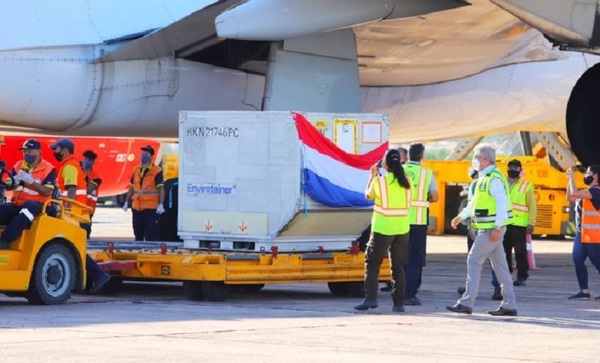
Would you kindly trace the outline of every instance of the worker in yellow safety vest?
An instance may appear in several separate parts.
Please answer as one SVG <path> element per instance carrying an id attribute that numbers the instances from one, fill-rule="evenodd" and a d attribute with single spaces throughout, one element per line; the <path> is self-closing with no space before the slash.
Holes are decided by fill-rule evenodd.
<path id="1" fill-rule="evenodd" d="M 537 214 L 537 206 L 534 194 L 534 186 L 521 175 L 523 172 L 521 161 L 515 159 L 508 162 L 508 172 L 509 194 L 512 205 L 513 215 L 512 224 L 508 225 L 506 233 L 504 237 L 503 243 L 510 272 L 512 273 L 512 250 L 514 249 L 517 271 L 517 278 L 513 283 L 514 286 L 525 286 L 525 282 L 529 276 L 528 271 L 527 244 L 526 246 L 527 235 L 533 232 Z M 492 282 L 497 292 L 499 285 L 495 275 L 493 273 L 492 278 Z"/>
<path id="2" fill-rule="evenodd" d="M 480 171 L 472 201 L 460 214 L 452 219 L 451 226 L 455 229 L 465 219 L 471 217 L 476 234 L 475 240 L 467 258 L 467 269 L 466 290 L 456 304 L 446 307 L 449 311 L 471 315 L 474 302 L 478 294 L 482 265 L 489 258 L 492 266 L 501 283 L 501 293 L 503 297 L 501 304 L 496 310 L 488 311 L 491 316 L 517 316 L 516 298 L 503 247 L 500 242 L 506 231 L 506 226 L 511 223 L 512 214 L 508 183 L 495 164 L 495 150 L 490 144 L 480 144 L 474 149 L 473 169 Z"/>
<path id="3" fill-rule="evenodd" d="M 409 146 L 408 153 L 409 159 L 403 167 L 407 176 L 411 183 L 412 195 L 410 215 L 409 252 L 408 261 L 406 267 L 406 305 L 421 305 L 421 301 L 416 295 L 420 287 L 422 279 L 422 270 L 426 263 L 426 243 L 429 220 L 429 203 L 439 201 L 439 195 L 432 170 L 424 167 L 421 164 L 424 158 L 425 146 L 420 143 L 414 143 Z"/>
<path id="4" fill-rule="evenodd" d="M 411 197 L 411 188 L 410 183 L 403 171 L 398 150 L 392 148 L 386 152 L 381 165 L 377 164 L 371 167 L 371 173 L 364 196 L 370 200 L 374 200 L 374 206 L 371 224 L 371 235 L 365 251 L 365 273 L 364 282 L 365 298 L 358 304 L 353 307 L 357 310 L 366 310 L 378 307 L 377 297 L 380 266 L 384 258 L 389 254 L 392 274 L 392 295 L 394 312 L 404 312 L 405 295 L 404 278 L 404 267 L 406 263 L 408 254 L 409 212 Z M 378 176 L 380 166 L 384 167 L 388 173 L 383 176 Z"/>

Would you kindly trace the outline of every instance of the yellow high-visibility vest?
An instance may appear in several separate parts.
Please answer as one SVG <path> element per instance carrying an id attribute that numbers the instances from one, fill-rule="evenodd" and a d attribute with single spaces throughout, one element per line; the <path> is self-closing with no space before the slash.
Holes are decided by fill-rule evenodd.
<path id="1" fill-rule="evenodd" d="M 410 225 L 428 225 L 428 214 L 429 202 L 428 198 L 429 188 L 433 175 L 432 171 L 417 164 L 408 163 L 403 165 L 406 175 L 411 183 L 412 193 L 410 213 Z"/>
<path id="2" fill-rule="evenodd" d="M 510 187 L 510 198 L 512 205 L 513 215 L 512 224 L 518 226 L 527 227 L 529 223 L 529 218 L 530 216 L 529 209 L 526 202 L 526 196 L 530 191 L 533 187 L 533 185 L 522 178 Z"/>
<path id="3" fill-rule="evenodd" d="M 473 199 L 474 210 L 473 223 L 474 228 L 480 230 L 487 230 L 495 228 L 495 224 L 497 209 L 496 200 L 490 195 L 490 184 L 493 179 L 499 179 L 508 193 L 508 183 L 500 171 L 496 167 L 486 174 L 478 178 Z M 512 211 L 510 199 L 507 194 L 507 201 L 508 219 L 501 225 L 504 226 L 512 223 Z"/>
<path id="4" fill-rule="evenodd" d="M 386 235 L 396 235 L 408 233 L 410 228 L 409 217 L 409 209 L 411 197 L 411 190 L 401 187 L 391 172 L 384 176 L 373 179 L 375 194 L 374 206 L 371 223 L 372 225 L 372 231 Z"/>

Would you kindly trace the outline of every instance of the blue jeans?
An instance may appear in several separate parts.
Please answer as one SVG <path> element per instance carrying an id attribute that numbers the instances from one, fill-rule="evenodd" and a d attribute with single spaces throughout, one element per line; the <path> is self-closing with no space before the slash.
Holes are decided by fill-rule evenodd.
<path id="1" fill-rule="evenodd" d="M 405 277 L 406 281 L 405 286 L 406 292 L 405 296 L 407 300 L 415 297 L 420 286 L 421 282 L 422 269 L 426 264 L 426 251 L 427 225 L 411 225 L 409 233 L 409 246 L 408 261 L 405 270 Z"/>
<path id="2" fill-rule="evenodd" d="M 572 256 L 576 274 L 580 289 L 584 290 L 589 288 L 588 281 L 588 273 L 585 265 L 585 261 L 589 256 L 589 259 L 599 272 L 600 274 L 600 244 L 596 243 L 581 243 L 581 233 L 579 230 L 576 234 L 573 245 Z"/>

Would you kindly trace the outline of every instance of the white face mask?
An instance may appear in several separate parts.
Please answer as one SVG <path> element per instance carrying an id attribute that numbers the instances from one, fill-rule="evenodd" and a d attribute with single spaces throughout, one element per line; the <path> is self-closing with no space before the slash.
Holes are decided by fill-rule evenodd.
<path id="1" fill-rule="evenodd" d="M 472 168 L 475 170 L 480 171 L 480 162 L 479 160 L 474 158 L 473 160 L 472 158 Z"/>

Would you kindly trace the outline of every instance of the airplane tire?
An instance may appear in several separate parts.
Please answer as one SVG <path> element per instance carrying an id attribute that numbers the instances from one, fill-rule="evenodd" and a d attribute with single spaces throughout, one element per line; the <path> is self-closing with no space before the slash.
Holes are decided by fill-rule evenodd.
<path id="1" fill-rule="evenodd" d="M 75 285 L 75 264 L 73 254 L 66 246 L 56 243 L 52 243 L 42 249 L 38 255 L 35 262 L 33 272 L 30 279 L 30 286 L 27 294 L 27 298 L 30 304 L 45 305 L 55 305 L 60 304 L 68 300 Z"/>

